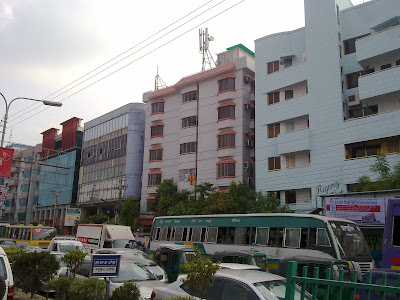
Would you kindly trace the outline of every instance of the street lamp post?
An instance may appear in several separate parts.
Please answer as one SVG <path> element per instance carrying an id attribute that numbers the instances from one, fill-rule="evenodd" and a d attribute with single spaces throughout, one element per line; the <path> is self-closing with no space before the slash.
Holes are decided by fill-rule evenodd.
<path id="1" fill-rule="evenodd" d="M 45 100 L 41 100 L 30 98 L 22 97 L 18 97 L 12 100 L 8 103 L 5 97 L 1 92 L 0 94 L 4 100 L 6 105 L 5 116 L 4 114 L 3 124 L 3 128 L 1 142 L 1 147 L 3 147 L 6 129 L 7 121 L 8 117 L 8 113 L 10 105 L 16 100 L 22 99 L 23 100 L 28 100 L 32 101 L 41 102 L 45 105 L 50 106 L 62 107 L 62 103 L 58 102 L 51 101 Z"/>

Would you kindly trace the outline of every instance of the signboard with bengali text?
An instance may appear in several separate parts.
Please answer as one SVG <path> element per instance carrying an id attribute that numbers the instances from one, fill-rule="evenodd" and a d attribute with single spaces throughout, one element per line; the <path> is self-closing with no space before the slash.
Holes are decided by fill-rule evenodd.
<path id="1" fill-rule="evenodd" d="M 120 255 L 118 254 L 93 254 L 92 257 L 90 276 L 91 277 L 118 277 L 120 262 Z"/>

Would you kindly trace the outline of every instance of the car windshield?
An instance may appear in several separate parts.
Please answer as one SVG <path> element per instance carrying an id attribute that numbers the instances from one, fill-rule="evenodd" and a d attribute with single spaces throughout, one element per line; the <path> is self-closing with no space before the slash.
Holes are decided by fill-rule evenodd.
<path id="1" fill-rule="evenodd" d="M 49 228 L 33 228 L 32 239 L 33 240 L 52 240 L 55 236 L 56 234 L 55 229 Z"/>
<path id="2" fill-rule="evenodd" d="M 145 253 L 133 253 L 125 252 L 127 253 L 122 253 L 121 260 L 126 261 L 130 261 L 137 262 L 145 266 L 156 266 L 157 264 Z"/>
<path id="3" fill-rule="evenodd" d="M 253 283 L 253 284 L 262 295 L 265 299 L 271 299 L 271 295 L 276 297 L 279 299 L 284 300 L 285 298 L 286 288 L 286 284 L 284 280 L 275 280 L 273 281 L 266 281 Z M 301 298 L 300 288 L 297 285 L 296 288 L 294 298 L 296 300 L 300 300 Z M 304 299 L 311 299 L 310 295 L 306 294 Z"/>
<path id="4" fill-rule="evenodd" d="M 59 251 L 65 253 L 68 251 L 71 251 L 79 249 L 80 250 L 86 253 L 87 253 L 86 249 L 85 248 L 82 244 L 75 244 L 59 243 Z"/>
<path id="5" fill-rule="evenodd" d="M 133 262 L 121 262 L 118 277 L 111 278 L 112 282 L 139 281 L 156 280 L 156 277 L 151 273 L 143 266 L 137 264 Z"/>
<path id="6" fill-rule="evenodd" d="M 338 242 L 340 250 L 343 257 L 341 258 L 348 260 L 356 260 L 361 257 L 370 257 L 370 252 L 366 242 L 364 236 L 361 231 L 356 225 L 351 223 L 341 222 L 333 221 L 335 222 L 330 222 L 335 236 Z"/>

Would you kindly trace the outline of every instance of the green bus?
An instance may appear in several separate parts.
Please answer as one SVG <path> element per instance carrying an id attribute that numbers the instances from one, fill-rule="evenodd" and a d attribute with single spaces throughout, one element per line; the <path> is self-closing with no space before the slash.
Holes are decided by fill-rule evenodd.
<path id="1" fill-rule="evenodd" d="M 353 269 L 358 271 L 360 280 L 364 273 L 375 266 L 364 237 L 358 226 L 353 222 L 348 220 L 309 214 L 275 213 L 273 214 L 233 214 L 185 216 L 174 216 L 156 217 L 153 222 L 150 238 L 148 245 L 148 252 L 153 253 L 160 245 L 171 244 L 181 244 L 199 247 L 203 255 L 212 256 L 215 252 L 230 251 L 251 250 L 260 252 L 265 254 L 268 261 L 269 270 L 273 272 L 281 260 L 287 257 L 310 256 L 330 260 L 346 260 Z"/>

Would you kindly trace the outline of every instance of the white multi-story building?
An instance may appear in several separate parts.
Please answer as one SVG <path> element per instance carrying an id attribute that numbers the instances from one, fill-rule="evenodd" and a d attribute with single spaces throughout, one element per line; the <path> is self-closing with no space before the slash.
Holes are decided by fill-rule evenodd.
<path id="1" fill-rule="evenodd" d="M 144 215 L 147 210 L 147 200 L 152 198 L 162 180 L 173 178 L 178 188 L 191 190 L 196 183 L 210 182 L 221 191 L 226 191 L 232 181 L 241 181 L 253 184 L 254 140 L 254 54 L 242 44 L 218 55 L 217 66 L 209 70 L 185 77 L 172 86 L 144 94 L 143 100 L 146 104 L 146 123 L 141 205 L 141 211 Z"/>
<path id="2" fill-rule="evenodd" d="M 347 192 L 360 176 L 367 175 L 376 178 L 369 168 L 375 161 L 374 156 L 380 151 L 386 153 L 390 165 L 400 162 L 400 20 L 400 2 L 396 0 L 376 0 L 353 6 L 349 0 L 305 0 L 305 27 L 293 31 L 274 34 L 256 40 L 256 127 L 256 190 L 276 192 L 283 203 L 298 211 L 309 211 L 321 206 L 319 195 Z"/>

